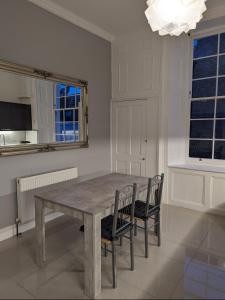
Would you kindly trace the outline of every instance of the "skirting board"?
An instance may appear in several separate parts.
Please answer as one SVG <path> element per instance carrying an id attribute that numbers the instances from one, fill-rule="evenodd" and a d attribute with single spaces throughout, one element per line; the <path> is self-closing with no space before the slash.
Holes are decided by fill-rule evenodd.
<path id="1" fill-rule="evenodd" d="M 5 240 L 11 238 L 16 235 L 16 226 L 15 224 L 13 225 L 0 229 L 0 242 Z M 30 221 L 30 222 L 20 225 L 19 228 L 20 232 L 22 233 L 29 230 L 34 228 L 35 226 L 35 221 Z M 64 214 L 57 212 L 56 212 L 45 216 L 45 221 L 46 223 L 55 219 L 62 216 Z"/>

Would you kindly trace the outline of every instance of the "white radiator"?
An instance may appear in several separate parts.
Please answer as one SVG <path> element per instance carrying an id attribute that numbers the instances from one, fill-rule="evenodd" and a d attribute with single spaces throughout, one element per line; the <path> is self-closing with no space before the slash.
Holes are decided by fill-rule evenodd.
<path id="1" fill-rule="evenodd" d="M 78 172 L 77 168 L 69 168 L 65 169 L 41 174 L 33 175 L 33 176 L 17 178 L 17 194 L 18 216 L 17 223 L 23 224 L 30 221 L 34 220 L 35 214 L 34 195 L 38 189 L 48 186 L 62 182 L 67 181 L 74 179 L 78 177 Z"/>

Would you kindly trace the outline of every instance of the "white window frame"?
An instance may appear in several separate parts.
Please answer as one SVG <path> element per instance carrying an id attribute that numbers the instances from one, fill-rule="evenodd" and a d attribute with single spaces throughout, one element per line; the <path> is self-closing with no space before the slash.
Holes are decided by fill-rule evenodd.
<path id="1" fill-rule="evenodd" d="M 218 26 L 220 27 L 216 27 L 196 32 L 191 34 L 190 42 L 189 55 L 190 53 L 189 62 L 189 66 L 188 70 L 189 74 L 189 94 L 187 99 L 188 107 L 186 115 L 186 126 L 187 130 L 186 131 L 185 156 L 185 160 L 187 164 L 191 164 L 215 166 L 220 166 L 225 167 L 225 160 L 216 159 L 212 158 L 213 159 L 209 159 L 201 158 L 203 159 L 189 157 L 190 125 L 190 120 L 191 120 L 190 116 L 191 112 L 192 90 L 192 84 L 193 62 L 193 40 L 198 39 L 214 35 L 218 35 L 222 33 L 225 33 L 225 26 Z M 216 97 L 206 97 L 203 99 L 216 99 L 215 102 L 218 99 L 225 99 L 225 97 L 223 96 L 214 96 Z M 213 135 L 213 139 L 209 139 L 213 141 L 213 147 L 212 151 L 214 156 L 214 140 L 215 140 L 214 136 Z M 218 80 L 217 79 L 216 88 L 216 95 L 217 95 L 218 84 Z M 195 98 L 197 99 L 192 101 L 195 101 L 200 100 L 204 98 Z M 215 110 L 214 114 L 214 118 L 215 118 L 216 110 Z M 215 131 L 215 121 L 214 123 L 214 133 Z M 211 57 L 209 56 L 205 57 L 202 58 L 204 58 Z M 216 78 L 220 78 L 217 75 Z M 219 52 L 217 55 L 220 56 Z M 206 139 L 202 139 L 203 140 L 208 140 Z M 220 46 L 218 43 L 218 47 Z M 225 76 L 221 76 L 221 77 L 225 77 Z M 220 120 L 224 120 L 223 118 Z M 197 140 L 201 140 L 201 139 L 197 139 Z M 212 57 L 215 56 L 214 54 Z M 216 63 L 219 63 L 219 59 L 218 62 Z M 218 72 L 218 67 L 217 70 Z M 205 78 L 200 78 L 203 79 Z M 203 119 L 206 120 L 208 119 Z M 190 139 L 193 140 L 195 139 Z"/>
<path id="2" fill-rule="evenodd" d="M 77 95 L 75 92 L 75 107 L 71 108 L 65 108 L 67 107 L 60 109 L 61 108 L 56 108 L 56 102 L 58 97 L 57 96 L 57 85 L 60 84 L 64 84 L 67 88 L 67 86 L 71 86 L 75 87 L 75 89 L 79 86 L 77 86 L 74 84 L 68 84 L 63 82 L 59 82 L 54 84 L 54 108 L 53 106 L 54 114 L 54 126 L 55 124 L 54 131 L 54 137 L 56 140 L 56 136 L 62 136 L 64 137 L 64 141 L 62 142 L 67 143 L 74 142 L 74 143 L 82 141 L 83 133 L 83 120 L 82 115 L 83 117 L 83 112 L 84 106 L 83 108 L 84 96 L 83 87 L 79 87 L 81 89 L 80 98 L 80 104 L 81 105 L 77 106 Z M 64 133 L 62 134 L 57 134 L 56 129 L 56 124 L 59 123 L 63 123 L 65 127 L 66 122 L 65 119 L 62 121 L 64 122 L 56 122 L 55 117 L 55 112 L 58 111 L 62 111 L 64 112 L 64 116 L 65 118 L 65 111 L 67 111 L 68 110 L 72 110 L 75 115 L 75 113 L 76 109 L 78 112 L 78 122 L 74 121 L 71 123 L 78 123 L 79 127 L 78 134 L 77 131 L 73 130 L 73 133 L 69 134 Z M 74 140 L 72 141 L 68 140 L 68 141 L 65 140 L 65 136 L 68 135 L 74 136 Z M 65 98 L 65 104 L 66 102 L 66 95 Z M 78 135 L 78 140 L 76 139 L 77 137 Z"/>

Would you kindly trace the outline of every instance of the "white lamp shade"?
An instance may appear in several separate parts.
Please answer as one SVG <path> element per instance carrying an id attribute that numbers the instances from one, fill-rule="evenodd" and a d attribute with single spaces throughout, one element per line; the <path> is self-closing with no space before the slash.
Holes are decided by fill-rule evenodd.
<path id="1" fill-rule="evenodd" d="M 203 16 L 202 14 L 206 11 L 206 7 L 205 2 L 208 0 L 148 0 L 147 3 L 148 7 L 145 14 L 151 27 L 153 31 L 159 31 L 159 35 L 164 35 L 168 34 L 178 36 L 184 32 L 186 33 L 191 30 L 196 28 L 197 23 L 201 20 Z"/>

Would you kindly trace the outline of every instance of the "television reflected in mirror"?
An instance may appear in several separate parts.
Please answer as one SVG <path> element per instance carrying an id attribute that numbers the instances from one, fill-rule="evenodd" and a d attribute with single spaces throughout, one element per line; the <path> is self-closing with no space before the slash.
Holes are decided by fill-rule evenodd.
<path id="1" fill-rule="evenodd" d="M 20 154 L 21 147 L 26 152 L 30 150 L 45 151 L 63 149 L 67 147 L 82 147 L 87 146 L 88 141 L 87 134 L 87 82 L 57 75 L 33 69 L 14 65 L 7 63 L 8 68 L 1 68 L 0 62 L 0 154 Z M 17 66 L 12 69 L 13 71 L 9 68 L 13 66 Z M 13 72 L 15 68 L 17 72 Z"/>

